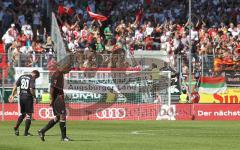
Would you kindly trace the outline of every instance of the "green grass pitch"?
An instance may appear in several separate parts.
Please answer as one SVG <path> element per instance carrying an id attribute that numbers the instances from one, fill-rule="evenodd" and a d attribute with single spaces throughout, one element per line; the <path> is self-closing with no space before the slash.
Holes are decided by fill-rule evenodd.
<path id="1" fill-rule="evenodd" d="M 60 134 L 59 125 L 57 125 L 50 130 L 45 137 L 46 141 L 43 143 L 37 135 L 37 130 L 44 126 L 48 122 L 38 121 L 33 121 L 30 131 L 35 136 L 27 137 L 22 136 L 24 127 L 24 121 L 20 128 L 20 136 L 18 137 L 14 135 L 12 129 L 15 122 L 0 122 L 0 150 L 76 150 L 150 150 L 240 150 L 240 121 L 162 121 L 67 121 L 67 130 L 68 136 L 75 140 L 74 141 L 68 142 L 64 142 L 60 141 Z"/>

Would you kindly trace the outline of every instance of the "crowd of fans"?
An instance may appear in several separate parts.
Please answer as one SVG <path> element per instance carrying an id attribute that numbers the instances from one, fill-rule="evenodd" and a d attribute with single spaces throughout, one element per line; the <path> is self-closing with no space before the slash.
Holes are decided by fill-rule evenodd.
<path id="1" fill-rule="evenodd" d="M 4 45 L 4 49 L 7 56 L 7 61 L 10 66 L 15 66 L 15 67 L 19 66 L 24 67 L 38 67 L 42 66 L 43 62 L 47 63 L 54 55 L 53 47 L 53 43 L 50 36 L 47 37 L 47 32 L 46 30 L 47 24 L 45 20 L 48 18 L 43 17 L 45 12 L 42 0 L 0 0 L 0 23 L 1 29 L 0 35 L 2 35 L 2 41 Z"/>
<path id="2" fill-rule="evenodd" d="M 240 51 L 240 1 L 232 0 L 192 0 L 192 22 L 188 22 L 188 0 L 110 0 L 106 1 L 98 0 L 53 0 L 52 6 L 55 13 L 68 51 L 76 53 L 77 59 L 77 67 L 81 68 L 106 67 L 114 68 L 123 67 L 128 67 L 130 63 L 125 60 L 125 55 L 133 55 L 135 50 L 158 51 L 165 51 L 168 56 L 169 65 L 176 69 L 176 59 L 178 54 L 184 58 L 181 65 L 184 73 L 188 74 L 188 55 L 190 48 L 190 39 L 192 44 L 191 52 L 193 56 L 192 63 L 194 68 L 199 68 L 203 60 L 206 65 L 210 64 L 208 55 L 212 55 L 217 61 L 215 71 L 219 70 L 220 63 L 236 64 L 239 58 Z M 42 0 L 2 0 L 0 10 L 0 24 L 2 28 L 2 40 L 5 46 L 5 50 L 9 55 L 8 61 L 18 62 L 20 52 L 28 55 L 26 62 L 20 62 L 26 66 L 34 66 L 39 59 L 36 54 L 46 54 L 47 58 L 51 58 L 54 52 L 51 37 L 46 38 L 45 33 L 46 22 L 44 19 Z M 91 12 L 101 15 L 106 16 L 107 20 L 103 21 L 97 20 L 92 18 L 87 11 L 87 6 Z"/>
<path id="3" fill-rule="evenodd" d="M 106 55 L 112 56 L 115 54 L 133 54 L 135 50 L 158 51 L 167 51 L 169 65 L 176 68 L 176 56 L 180 54 L 184 58 L 181 65 L 184 66 L 183 72 L 188 72 L 188 67 L 189 39 L 191 39 L 192 47 L 191 51 L 193 56 L 192 60 L 194 67 L 201 66 L 200 62 L 203 60 L 208 64 L 209 58 L 206 56 L 211 55 L 215 58 L 238 60 L 238 56 L 240 33 L 240 1 L 230 0 L 192 0 L 192 24 L 188 20 L 188 0 L 110 0 L 106 1 L 96 0 L 59 0 L 54 2 L 55 9 L 63 37 L 70 52 L 77 52 L 80 59 L 79 67 L 95 67 L 104 62 L 96 62 L 98 55 Z M 108 19 L 104 21 L 93 19 L 86 9 L 88 5 L 92 12 L 108 17 Z M 108 67 L 117 67 L 118 65 L 111 63 Z M 122 62 L 122 60 L 115 58 L 113 62 Z M 110 58 L 105 60 L 112 63 Z M 191 31 L 191 37 L 188 35 Z M 95 62 L 90 64 L 87 62 Z"/>

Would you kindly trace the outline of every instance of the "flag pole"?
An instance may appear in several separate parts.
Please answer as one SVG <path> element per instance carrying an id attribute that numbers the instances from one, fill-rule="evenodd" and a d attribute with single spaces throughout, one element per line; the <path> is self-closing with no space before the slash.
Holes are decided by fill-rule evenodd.
<path id="1" fill-rule="evenodd" d="M 192 44 L 191 37 L 192 23 L 192 19 L 191 4 L 191 0 L 189 0 L 189 20 L 188 18 L 189 22 L 189 80 L 188 78 L 189 84 L 189 102 L 193 102 L 191 100 L 192 88 L 191 84 L 192 78 Z"/>

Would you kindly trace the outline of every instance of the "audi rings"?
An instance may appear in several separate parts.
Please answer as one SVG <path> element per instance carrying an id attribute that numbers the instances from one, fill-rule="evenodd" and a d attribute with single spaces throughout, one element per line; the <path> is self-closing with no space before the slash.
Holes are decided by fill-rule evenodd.
<path id="1" fill-rule="evenodd" d="M 45 119 L 51 119 L 55 117 L 53 113 L 53 109 L 51 108 L 40 108 L 39 110 L 39 114 L 40 118 Z"/>
<path id="2" fill-rule="evenodd" d="M 96 110 L 96 114 L 97 118 L 102 119 L 121 119 L 126 117 L 126 112 L 125 108 L 104 108 L 106 109 L 102 108 L 100 108 Z"/>
<path id="3" fill-rule="evenodd" d="M 53 109 L 51 108 L 40 108 L 38 112 L 40 118 L 45 119 L 53 119 L 55 117 L 53 111 Z M 70 113 L 68 109 L 66 109 L 66 115 L 67 119 Z"/>

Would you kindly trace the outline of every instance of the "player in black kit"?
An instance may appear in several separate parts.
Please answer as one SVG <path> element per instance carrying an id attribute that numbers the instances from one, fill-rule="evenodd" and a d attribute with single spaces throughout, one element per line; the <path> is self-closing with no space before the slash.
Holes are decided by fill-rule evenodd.
<path id="1" fill-rule="evenodd" d="M 56 124 L 59 122 L 61 133 L 61 140 L 64 141 L 71 141 L 71 139 L 66 136 L 66 111 L 64 99 L 64 93 L 63 89 L 64 83 L 64 74 L 68 73 L 71 69 L 71 64 L 65 64 L 61 66 L 58 66 L 56 70 L 54 72 L 51 79 L 50 93 L 50 97 L 51 101 L 50 100 L 50 105 L 53 109 L 53 111 L 55 118 L 49 121 L 47 125 L 40 130 L 39 129 L 38 133 L 42 141 L 45 141 L 45 133 L 50 129 Z M 60 104 L 60 108 L 58 105 L 55 104 Z"/>
<path id="2" fill-rule="evenodd" d="M 26 117 L 25 125 L 25 129 L 24 136 L 28 136 L 32 135 L 28 132 L 31 124 L 31 120 L 33 111 L 33 106 L 34 100 L 36 103 L 35 86 L 35 79 L 37 79 L 40 75 L 39 71 L 35 70 L 34 70 L 29 74 L 23 75 L 19 77 L 13 88 L 12 94 L 11 94 L 9 98 L 9 102 L 13 102 L 14 96 L 16 95 L 17 91 L 17 87 L 21 88 L 20 89 L 20 94 L 19 92 L 20 100 L 20 110 L 21 114 L 19 116 L 16 124 L 14 128 L 15 135 L 18 136 L 19 136 L 19 127 L 25 117 Z"/>

